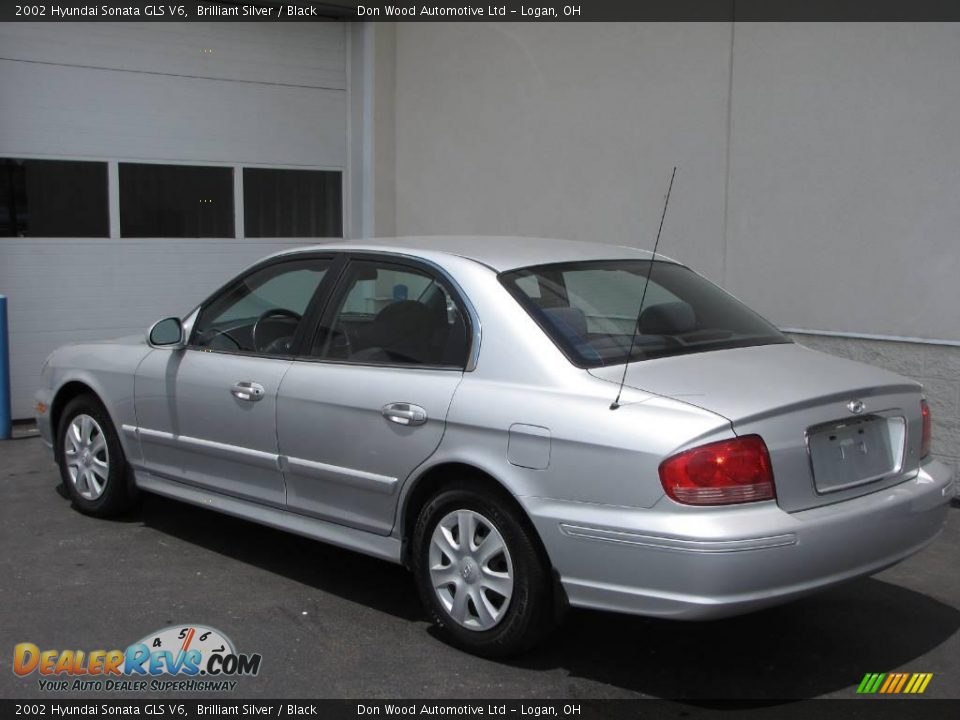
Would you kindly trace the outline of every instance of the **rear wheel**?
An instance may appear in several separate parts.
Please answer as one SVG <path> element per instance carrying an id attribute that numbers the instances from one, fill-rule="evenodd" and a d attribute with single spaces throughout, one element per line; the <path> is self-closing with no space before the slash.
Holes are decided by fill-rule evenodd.
<path id="1" fill-rule="evenodd" d="M 113 516 L 128 510 L 135 502 L 135 491 L 129 480 L 128 466 L 114 426 L 102 404 L 92 396 L 81 395 L 69 402 L 61 418 L 58 431 L 58 459 L 63 482 L 75 507 L 83 513 L 99 517 Z"/>
<path id="2" fill-rule="evenodd" d="M 540 554 L 536 540 L 519 513 L 507 500 L 459 485 L 439 491 L 421 510 L 414 532 L 412 564 L 421 598 L 431 618 L 451 643 L 477 655 L 500 656 L 518 653 L 533 646 L 552 628 L 554 614 L 551 599 L 550 572 Z"/>

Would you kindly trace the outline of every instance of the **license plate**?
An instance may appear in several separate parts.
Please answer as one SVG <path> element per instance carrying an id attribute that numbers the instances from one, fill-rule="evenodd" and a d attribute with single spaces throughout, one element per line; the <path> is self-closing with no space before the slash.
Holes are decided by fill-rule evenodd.
<path id="1" fill-rule="evenodd" d="M 862 418 L 812 427 L 808 431 L 808 445 L 815 486 L 819 493 L 832 492 L 875 481 L 899 472 L 901 468 L 905 434 L 905 420 L 901 417 L 866 416 Z"/>

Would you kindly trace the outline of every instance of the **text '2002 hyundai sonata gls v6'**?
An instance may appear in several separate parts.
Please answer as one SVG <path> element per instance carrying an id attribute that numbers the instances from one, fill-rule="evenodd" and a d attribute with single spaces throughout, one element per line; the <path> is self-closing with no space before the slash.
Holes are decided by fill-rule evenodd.
<path id="1" fill-rule="evenodd" d="M 138 490 L 158 493 L 393 561 L 411 568 L 428 613 L 455 645 L 483 655 L 506 654 L 528 648 L 550 629 L 565 604 L 667 618 L 704 619 L 744 613 L 884 568 L 925 547 L 940 531 L 953 490 L 952 472 L 929 456 L 930 416 L 919 384 L 889 372 L 803 349 L 729 295 L 681 264 L 637 250 L 598 244 L 501 238 L 409 238 L 293 249 L 263 260 L 217 291 L 186 317 L 161 320 L 143 337 L 61 347 L 46 362 L 37 402 L 39 428 L 53 450 L 75 507 L 100 517 L 125 510 Z"/>

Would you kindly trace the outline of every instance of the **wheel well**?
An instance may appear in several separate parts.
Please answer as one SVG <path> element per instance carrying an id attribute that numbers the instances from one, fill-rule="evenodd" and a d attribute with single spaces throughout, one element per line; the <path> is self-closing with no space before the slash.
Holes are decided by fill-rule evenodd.
<path id="1" fill-rule="evenodd" d="M 79 381 L 70 381 L 62 386 L 58 391 L 53 400 L 50 411 L 51 432 L 55 446 L 55 448 L 58 441 L 58 430 L 60 421 L 64 408 L 75 398 L 86 393 L 97 398 L 95 391 L 86 384 Z"/>
<path id="2" fill-rule="evenodd" d="M 410 540 L 420 512 L 429 499 L 451 481 L 466 479 L 501 499 L 513 507 L 535 540 L 544 561 L 551 568 L 549 558 L 537 532 L 524 509 L 512 494 L 501 483 L 488 473 L 468 464 L 455 462 L 441 464 L 431 468 L 419 478 L 407 497 L 401 516 L 401 535 L 403 546 L 402 558 L 404 565 L 409 566 Z"/>
<path id="3" fill-rule="evenodd" d="M 443 463 L 430 469 L 419 478 L 407 497 L 400 519 L 402 524 L 400 530 L 402 545 L 401 560 L 405 567 L 410 568 L 410 545 L 411 535 L 421 509 L 435 493 L 453 480 L 466 478 L 494 494 L 513 507 L 533 539 L 538 552 L 552 579 L 553 609 L 554 617 L 558 620 L 564 615 L 569 605 L 566 594 L 557 571 L 553 566 L 540 536 L 525 510 L 504 485 L 488 473 L 471 465 L 463 463 Z"/>

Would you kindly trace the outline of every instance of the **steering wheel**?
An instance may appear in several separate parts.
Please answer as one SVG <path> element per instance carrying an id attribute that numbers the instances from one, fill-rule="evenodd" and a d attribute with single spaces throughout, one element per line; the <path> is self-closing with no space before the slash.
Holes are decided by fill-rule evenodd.
<path id="1" fill-rule="evenodd" d="M 291 310 L 280 308 L 272 308 L 265 311 L 258 317 L 253 326 L 251 332 L 251 338 L 254 349 L 258 352 L 264 352 L 267 348 L 261 347 L 257 334 L 262 322 L 267 319 L 284 317 L 292 319 L 299 324 L 303 316 Z M 277 341 L 275 339 L 267 345 L 272 345 Z"/>
<path id="2" fill-rule="evenodd" d="M 211 330 L 212 334 L 201 343 L 204 346 L 209 347 L 213 342 L 215 340 L 219 338 L 225 338 L 234 344 L 237 350 L 242 350 L 242 346 L 240 342 L 226 330 Z"/>

